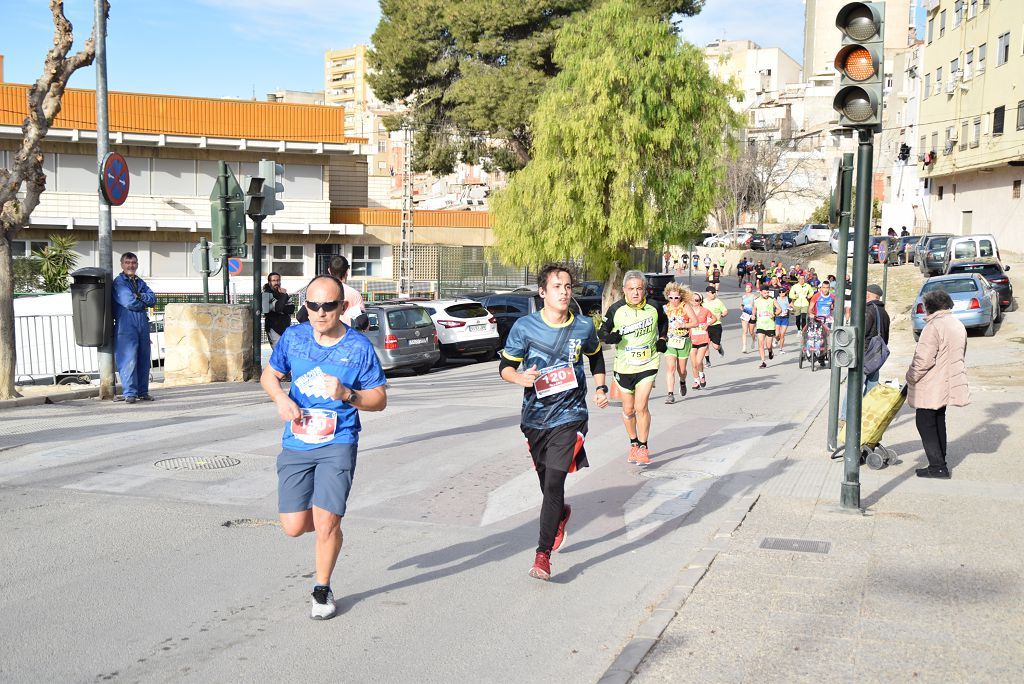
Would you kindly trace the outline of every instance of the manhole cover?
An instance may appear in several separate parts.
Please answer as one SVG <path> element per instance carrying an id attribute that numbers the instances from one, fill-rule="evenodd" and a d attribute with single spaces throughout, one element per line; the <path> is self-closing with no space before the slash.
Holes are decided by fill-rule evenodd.
<path id="1" fill-rule="evenodd" d="M 277 526 L 281 523 L 277 521 L 268 519 L 259 519 L 247 518 L 245 519 L 241 519 L 229 520 L 222 523 L 221 526 L 229 528 L 251 528 L 269 526 Z"/>
<path id="2" fill-rule="evenodd" d="M 241 461 L 235 458 L 224 456 L 209 456 L 207 457 L 181 457 L 161 460 L 154 463 L 154 466 L 165 470 L 174 471 L 186 470 L 197 471 L 205 471 L 225 468 L 239 465 Z"/>
<path id="3" fill-rule="evenodd" d="M 829 553 L 831 545 L 829 541 L 822 541 L 780 538 L 768 537 L 763 539 L 760 545 L 762 549 L 825 554 Z"/>

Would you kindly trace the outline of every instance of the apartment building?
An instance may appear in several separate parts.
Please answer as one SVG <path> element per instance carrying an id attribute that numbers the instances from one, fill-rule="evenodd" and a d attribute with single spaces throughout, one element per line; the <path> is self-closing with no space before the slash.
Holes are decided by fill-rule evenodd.
<path id="1" fill-rule="evenodd" d="M 930 230 L 958 234 L 995 233 L 1001 248 L 1024 252 L 1024 232 L 1017 226 L 1024 217 L 1021 187 L 1024 180 L 1024 94 L 1018 89 L 1024 85 L 1024 2 L 1013 0 L 925 0 L 927 10 L 919 132 L 917 146 L 924 191 L 931 201 Z"/>
<path id="2" fill-rule="evenodd" d="M 736 111 L 746 111 L 774 93 L 781 91 L 786 85 L 800 82 L 800 65 L 781 48 L 763 48 L 755 42 L 747 40 L 723 40 L 708 44 L 703 50 L 709 70 L 722 81 L 735 83 L 743 94 L 740 99 L 731 103 Z"/>
<path id="3" fill-rule="evenodd" d="M 875 159 L 876 163 L 876 180 L 881 179 L 881 184 L 876 183 L 874 196 L 881 198 L 881 224 L 884 229 L 892 227 L 899 231 L 904 225 L 913 233 L 924 233 L 929 225 L 930 213 L 928 199 L 921 186 L 917 162 L 919 131 L 918 121 L 923 73 L 924 41 L 919 41 L 914 46 L 896 52 L 887 62 L 890 74 L 885 93 L 885 105 L 882 134 L 876 137 Z M 907 152 L 905 158 L 900 157 L 903 150 Z"/>
<path id="4" fill-rule="evenodd" d="M 396 256 L 401 239 L 399 212 L 373 212 L 368 209 L 365 140 L 344 135 L 344 108 L 340 107 L 111 92 L 109 99 L 111 149 L 125 155 L 130 171 L 130 194 L 124 205 L 112 208 L 114 257 L 131 250 L 140 257 L 140 270 L 157 292 L 200 292 L 202 283 L 190 255 L 203 236 L 210 237 L 211 196 L 221 160 L 227 162 L 244 189 L 260 159 L 272 159 L 282 165 L 283 210 L 264 221 L 262 272 L 279 271 L 287 289 L 298 289 L 323 268 L 323 261 L 337 253 L 351 258 L 354 277 L 391 281 L 397 268 Z M 14 244 L 15 256 L 26 256 L 45 245 L 55 232 L 75 239 L 80 266 L 97 265 L 98 190 L 94 91 L 70 89 L 64 93 L 62 109 L 43 145 L 47 189 L 27 226 Z M 488 246 L 492 241 L 487 214 L 467 212 L 417 212 L 415 231 L 417 245 Z M 20 144 L 28 85 L 0 83 L 0 164 L 9 167 Z M 242 263 L 239 291 L 251 290 L 252 255 Z"/>

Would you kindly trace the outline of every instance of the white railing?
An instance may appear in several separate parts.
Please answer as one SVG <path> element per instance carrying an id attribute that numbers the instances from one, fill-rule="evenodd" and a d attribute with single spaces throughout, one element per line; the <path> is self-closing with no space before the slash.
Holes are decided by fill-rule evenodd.
<path id="1" fill-rule="evenodd" d="M 16 361 L 15 366 L 15 384 L 30 384 L 48 381 L 55 383 L 68 376 L 96 376 L 99 371 L 97 349 L 75 345 L 73 318 L 71 314 L 14 316 Z M 163 313 L 157 313 L 150 323 L 151 355 L 153 361 L 162 366 L 164 357 Z"/>

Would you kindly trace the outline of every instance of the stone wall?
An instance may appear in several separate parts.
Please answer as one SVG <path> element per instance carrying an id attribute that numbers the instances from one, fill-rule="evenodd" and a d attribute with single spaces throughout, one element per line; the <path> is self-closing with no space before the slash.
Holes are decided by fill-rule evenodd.
<path id="1" fill-rule="evenodd" d="M 250 308 L 242 305 L 206 304 L 168 304 L 165 309 L 165 386 L 200 384 L 214 382 L 241 382 L 250 379 L 252 334 L 252 317 Z"/>

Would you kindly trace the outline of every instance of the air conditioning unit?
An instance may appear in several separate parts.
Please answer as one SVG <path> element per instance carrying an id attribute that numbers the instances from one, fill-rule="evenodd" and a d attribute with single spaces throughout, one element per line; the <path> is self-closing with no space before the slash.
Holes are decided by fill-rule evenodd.
<path id="1" fill-rule="evenodd" d="M 926 160 L 926 154 L 922 152 L 918 154 L 917 159 L 918 163 L 924 163 Z"/>
<path id="2" fill-rule="evenodd" d="M 946 94 L 953 94 L 955 91 L 957 79 L 954 77 L 952 77 L 947 80 L 946 87 Z"/>
<path id="3" fill-rule="evenodd" d="M 946 142 L 943 153 L 947 155 L 951 154 L 954 148 L 956 143 L 956 139 L 951 139 Z"/>

